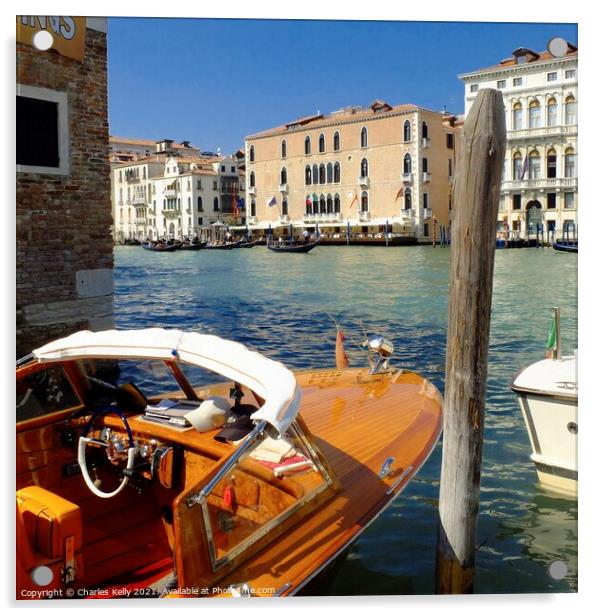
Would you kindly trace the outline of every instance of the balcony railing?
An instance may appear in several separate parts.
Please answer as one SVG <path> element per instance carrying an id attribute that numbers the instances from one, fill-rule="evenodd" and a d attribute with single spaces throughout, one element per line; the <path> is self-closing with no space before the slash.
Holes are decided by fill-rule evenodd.
<path id="1" fill-rule="evenodd" d="M 140 182 L 141 179 L 140 176 L 132 175 L 126 175 L 125 177 L 125 181 L 129 184 L 136 183 Z"/>
<path id="2" fill-rule="evenodd" d="M 175 198 L 177 195 L 177 191 L 173 189 L 165 189 L 163 192 L 164 197 L 167 198 Z"/>
<path id="3" fill-rule="evenodd" d="M 164 217 L 169 218 L 178 217 L 181 213 L 179 208 L 175 208 L 177 209 L 164 209 L 163 208 L 162 213 Z"/>
<path id="4" fill-rule="evenodd" d="M 577 177 L 570 177 L 568 178 L 546 178 L 515 180 L 503 181 L 501 187 L 502 191 L 539 189 L 552 189 L 556 190 L 563 189 L 577 189 Z"/>
<path id="5" fill-rule="evenodd" d="M 430 208 L 422 208 L 423 218 L 426 219 L 431 218 L 432 216 L 432 209 Z"/>
<path id="6" fill-rule="evenodd" d="M 404 221 L 412 220 L 414 219 L 415 211 L 414 209 L 408 209 L 406 210 L 402 210 L 400 214 L 401 219 Z"/>
<path id="7" fill-rule="evenodd" d="M 288 192 L 288 184 L 286 183 L 284 183 L 279 185 L 279 191 L 284 193 Z"/>
<path id="8" fill-rule="evenodd" d="M 340 212 L 335 213 L 308 213 L 304 214 L 303 218 L 303 222 L 308 223 L 342 223 L 342 216 Z"/>
<path id="9" fill-rule="evenodd" d="M 358 184 L 361 186 L 368 187 L 369 185 L 369 176 L 360 176 L 358 179 Z"/>
<path id="10" fill-rule="evenodd" d="M 254 186 L 250 186 L 248 189 L 249 196 L 250 195 L 256 195 L 256 187 Z"/>
<path id="11" fill-rule="evenodd" d="M 359 214 L 359 218 L 360 222 L 368 222 L 370 219 L 370 212 L 368 211 L 360 211 Z"/>
<path id="12" fill-rule="evenodd" d="M 283 223 L 288 223 L 290 222 L 290 218 L 289 215 L 281 215 L 279 218 L 280 223 L 285 224 Z"/>
<path id="13" fill-rule="evenodd" d="M 410 173 L 402 173 L 401 178 L 404 183 L 410 183 L 410 185 L 413 181 L 413 175 L 410 171 Z"/>
<path id="14" fill-rule="evenodd" d="M 428 138 L 422 138 L 422 148 L 429 148 L 431 145 L 431 140 Z"/>
<path id="15" fill-rule="evenodd" d="M 535 139 L 542 137 L 562 135 L 573 134 L 577 134 L 577 124 L 571 125 L 560 125 L 512 130 L 507 131 L 507 140 Z"/>
<path id="16" fill-rule="evenodd" d="M 431 173 L 429 172 L 423 172 L 422 175 L 422 182 L 430 182 L 431 180 Z"/>
<path id="17" fill-rule="evenodd" d="M 251 216 L 247 217 L 247 223 L 250 225 L 254 225 L 258 224 L 259 220 L 257 216 Z"/>
<path id="18" fill-rule="evenodd" d="M 135 205 L 146 205 L 147 200 L 146 199 L 145 195 L 134 195 L 131 200 L 132 204 Z"/>

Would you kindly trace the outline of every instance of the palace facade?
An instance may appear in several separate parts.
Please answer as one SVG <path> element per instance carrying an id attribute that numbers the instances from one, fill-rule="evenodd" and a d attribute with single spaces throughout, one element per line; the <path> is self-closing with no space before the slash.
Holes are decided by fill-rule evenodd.
<path id="1" fill-rule="evenodd" d="M 506 112 L 507 143 L 498 222 L 499 233 L 512 238 L 529 239 L 542 233 L 545 240 L 575 233 L 578 222 L 577 125 L 578 78 L 577 69 L 577 48 L 568 43 L 565 55 L 555 58 L 549 51 L 537 52 L 524 48 L 516 49 L 510 57 L 491 67 L 479 69 L 459 76 L 465 85 L 465 110 L 466 116 L 480 88 L 494 88 L 502 91 Z"/>
<path id="2" fill-rule="evenodd" d="M 451 204 L 451 182 L 455 166 L 456 143 L 453 116 L 428 110 L 410 104 L 393 106 L 377 99 L 370 107 L 348 107 L 326 115 L 320 114 L 304 117 L 278 127 L 248 136 L 245 143 L 246 197 L 249 230 L 281 229 L 284 235 L 291 226 L 298 232 L 302 229 L 317 230 L 325 234 L 368 233 L 388 232 L 422 241 L 431 241 L 434 233 L 438 239 L 442 228 L 448 230 Z"/>
<path id="3" fill-rule="evenodd" d="M 244 205 L 240 202 L 241 182 L 237 158 L 212 155 L 188 155 L 189 146 L 176 148 L 171 140 L 163 140 L 155 144 L 155 154 L 136 156 L 136 160 L 112 165 L 112 194 L 115 243 L 122 243 L 129 240 L 138 240 L 166 238 L 181 239 L 207 236 L 212 225 L 244 222 Z"/>

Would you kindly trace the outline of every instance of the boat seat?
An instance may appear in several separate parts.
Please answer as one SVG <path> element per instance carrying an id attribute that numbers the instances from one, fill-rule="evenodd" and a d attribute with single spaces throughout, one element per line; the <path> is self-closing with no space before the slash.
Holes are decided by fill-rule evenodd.
<path id="1" fill-rule="evenodd" d="M 74 578 L 81 577 L 83 570 L 83 562 L 81 554 L 82 542 L 82 518 L 79 506 L 39 486 L 29 486 L 17 491 L 17 552 L 19 560 L 17 568 L 18 576 L 24 578 L 18 582 L 18 588 L 40 588 L 34 582 L 31 576 L 33 570 L 43 564 L 52 570 L 52 579 L 45 589 L 54 589 L 64 586 L 62 579 L 65 569 L 69 566 Z"/>

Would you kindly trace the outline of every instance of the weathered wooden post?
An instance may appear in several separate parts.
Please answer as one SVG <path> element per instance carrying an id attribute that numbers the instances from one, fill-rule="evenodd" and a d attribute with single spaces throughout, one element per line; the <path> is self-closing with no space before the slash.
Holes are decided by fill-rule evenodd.
<path id="1" fill-rule="evenodd" d="M 439 520 L 436 575 L 436 591 L 441 594 L 471 593 L 473 589 L 476 531 L 479 506 L 480 472 L 482 455 L 483 429 L 496 231 L 496 227 L 506 135 L 503 99 L 500 92 L 492 89 L 480 90 L 465 123 L 462 139 L 463 145 L 453 189 L 453 218 L 451 249 L 443 445 L 439 506 Z"/>

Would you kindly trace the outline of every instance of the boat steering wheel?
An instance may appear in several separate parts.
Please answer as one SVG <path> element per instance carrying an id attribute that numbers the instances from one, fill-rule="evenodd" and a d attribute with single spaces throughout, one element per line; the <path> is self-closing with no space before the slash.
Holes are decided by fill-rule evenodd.
<path id="1" fill-rule="evenodd" d="M 130 427 L 124 414 L 116 406 L 109 406 L 96 411 L 86 425 L 78 444 L 78 464 L 81 470 L 84 481 L 93 494 L 101 498 L 110 498 L 115 496 L 121 492 L 127 484 L 129 480 L 129 474 L 124 471 L 132 471 L 134 467 L 136 449 L 133 439 Z M 110 453 L 110 449 L 114 444 L 99 439 L 95 439 L 87 436 L 93 426 L 96 419 L 101 416 L 107 414 L 115 414 L 120 417 L 126 430 L 128 438 L 127 463 L 123 471 L 123 477 L 116 489 L 111 492 L 106 492 L 99 489 L 94 483 L 91 478 L 87 467 L 86 458 L 86 446 L 89 444 L 99 447 L 103 447 L 107 449 L 107 458 L 111 460 Z"/>

